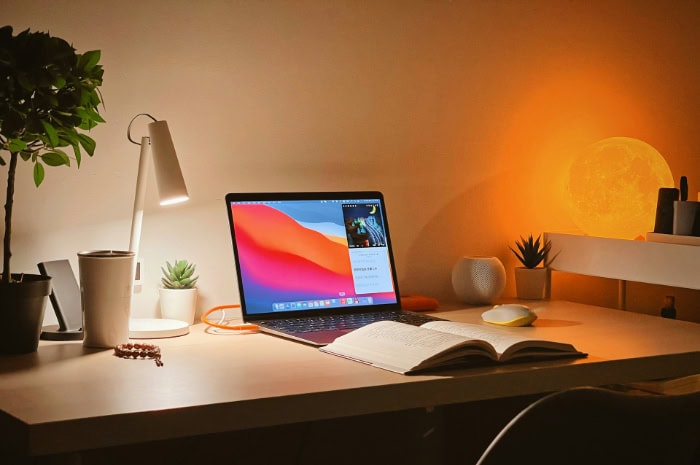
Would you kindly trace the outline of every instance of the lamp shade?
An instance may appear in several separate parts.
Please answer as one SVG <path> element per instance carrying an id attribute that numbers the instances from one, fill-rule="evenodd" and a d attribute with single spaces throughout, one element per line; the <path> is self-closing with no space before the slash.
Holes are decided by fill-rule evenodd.
<path id="1" fill-rule="evenodd" d="M 169 129 L 166 121 L 161 120 L 152 122 L 148 126 L 150 138 L 151 149 L 159 195 L 161 205 L 165 205 L 172 204 L 188 200 L 189 196 L 185 184 Z"/>

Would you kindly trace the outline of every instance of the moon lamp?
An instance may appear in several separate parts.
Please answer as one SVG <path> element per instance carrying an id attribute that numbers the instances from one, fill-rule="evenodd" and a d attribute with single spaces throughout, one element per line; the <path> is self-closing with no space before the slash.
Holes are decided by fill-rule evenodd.
<path id="1" fill-rule="evenodd" d="M 664 157 L 652 146 L 640 140 L 627 137 L 611 137 L 599 141 L 587 147 L 574 157 L 569 168 L 566 186 L 566 201 L 572 220 L 585 234 L 601 237 L 635 239 L 653 230 L 659 188 L 675 186 L 672 173 Z"/>

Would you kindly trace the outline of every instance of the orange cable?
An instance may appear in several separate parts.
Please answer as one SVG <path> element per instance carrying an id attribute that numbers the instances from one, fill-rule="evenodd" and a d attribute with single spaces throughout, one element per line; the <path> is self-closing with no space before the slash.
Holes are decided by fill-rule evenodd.
<path id="1" fill-rule="evenodd" d="M 213 307 L 204 313 L 201 317 L 201 321 L 206 324 L 220 329 L 230 330 L 247 331 L 256 331 L 260 329 L 256 324 L 246 323 L 235 325 L 226 325 L 210 321 L 207 317 L 212 313 L 218 310 L 221 310 L 229 308 L 240 308 L 240 305 L 236 304 L 226 305 L 217 306 Z"/>

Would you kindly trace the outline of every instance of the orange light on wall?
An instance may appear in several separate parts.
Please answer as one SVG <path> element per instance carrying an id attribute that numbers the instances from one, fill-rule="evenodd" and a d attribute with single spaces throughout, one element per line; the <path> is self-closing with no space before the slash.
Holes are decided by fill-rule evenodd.
<path id="1" fill-rule="evenodd" d="M 615 238 L 634 239 L 644 236 L 646 232 L 653 231 L 659 187 L 673 187 L 674 183 L 671 171 L 664 157 L 652 146 L 640 140 L 627 137 L 613 137 L 601 140 L 587 147 L 574 157 L 569 168 L 566 188 L 568 208 L 573 221 L 584 233 L 594 236 Z"/>

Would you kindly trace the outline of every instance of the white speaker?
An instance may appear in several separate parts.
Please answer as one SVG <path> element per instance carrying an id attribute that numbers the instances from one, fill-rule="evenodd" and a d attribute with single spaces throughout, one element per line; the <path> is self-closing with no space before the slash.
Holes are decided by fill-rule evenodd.
<path id="1" fill-rule="evenodd" d="M 496 257 L 464 256 L 457 261 L 452 270 L 452 285 L 455 293 L 463 303 L 475 305 L 483 305 L 490 304 L 502 294 L 506 283 L 506 271 L 501 261 Z"/>

